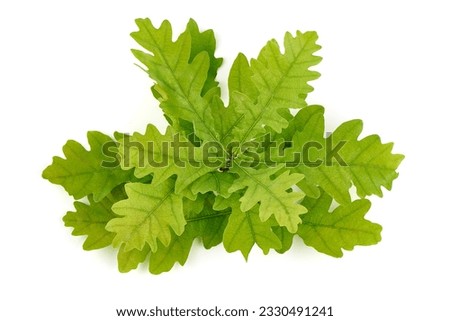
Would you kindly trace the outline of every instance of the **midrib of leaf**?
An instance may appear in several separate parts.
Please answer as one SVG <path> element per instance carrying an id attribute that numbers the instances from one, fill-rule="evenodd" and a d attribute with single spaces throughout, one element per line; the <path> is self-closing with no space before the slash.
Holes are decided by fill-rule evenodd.
<path id="1" fill-rule="evenodd" d="M 188 103 L 190 107 L 190 110 L 192 110 L 208 131 L 209 134 L 213 141 L 218 143 L 223 149 L 226 152 L 222 145 L 217 138 L 211 129 L 210 125 L 206 124 L 204 120 L 197 111 L 194 107 L 194 105 L 191 101 L 188 95 L 183 91 L 179 81 L 177 77 L 175 77 L 175 73 L 174 71 L 168 62 L 165 56 L 162 49 L 159 45 L 155 45 L 154 47 L 158 52 L 165 64 L 169 70 L 172 78 L 177 87 L 177 91 L 176 89 L 175 92 L 184 94 L 182 96 Z M 155 44 L 159 44 L 158 43 L 151 33 L 146 25 L 144 25 L 147 32 L 152 39 Z M 176 65 L 178 65 L 179 61 L 177 57 Z"/>
<path id="2" fill-rule="evenodd" d="M 97 171 L 93 172 L 84 172 L 81 174 L 75 176 L 88 176 L 88 180 L 82 185 L 81 184 L 80 188 L 76 191 L 77 192 L 72 194 L 77 194 L 81 191 L 85 189 L 85 188 L 91 181 L 94 177 L 94 174 L 92 173 L 105 172 L 103 171 Z M 58 177 L 63 177 L 66 179 L 73 179 L 73 175 L 71 176 L 60 176 Z"/>
<path id="3" fill-rule="evenodd" d="M 199 216 L 192 218 L 186 218 L 186 221 L 189 222 L 194 222 L 198 221 L 211 219 L 216 218 L 223 216 L 227 216 L 231 214 L 231 211 L 226 211 L 215 214 Z"/>
<path id="4" fill-rule="evenodd" d="M 377 184 L 375 184 L 375 181 L 374 181 L 372 176 L 367 167 L 363 167 L 365 174 L 366 172 L 368 179 L 369 177 L 370 183 L 371 183 L 373 187 L 374 185 L 376 189 L 377 188 Z M 365 187 L 363 187 L 365 193 L 367 194 L 367 191 Z M 355 176 L 357 175 L 353 175 L 351 176 Z M 363 186 L 363 185 L 359 185 L 362 186 Z M 359 183 L 361 184 L 361 182 Z"/>
<path id="5" fill-rule="evenodd" d="M 303 221 L 303 224 L 306 225 L 313 227 L 315 229 L 318 227 L 338 230 L 342 230 L 356 232 L 362 232 L 367 234 L 371 234 L 373 233 L 360 229 L 345 227 L 341 227 L 337 226 L 338 223 L 343 220 L 353 215 L 357 212 L 361 210 L 361 204 L 360 206 L 354 209 L 350 212 L 345 215 L 334 221 L 329 225 L 318 222 L 316 223 L 307 220 L 307 219 Z M 334 212 L 326 214 L 332 216 Z"/>
<path id="6" fill-rule="evenodd" d="M 88 224 L 92 224 L 96 225 L 105 224 L 110 221 L 108 220 L 99 221 L 101 220 L 82 219 L 82 220 L 77 219 L 76 222 L 78 222 Z"/>
<path id="7" fill-rule="evenodd" d="M 337 184 L 331 179 L 330 178 L 326 172 L 325 173 L 322 166 L 318 166 L 317 169 L 322 175 L 322 177 L 326 179 L 327 182 L 332 186 L 333 186 L 334 192 L 339 194 L 339 197 L 342 199 L 347 199 L 348 197 L 348 191 L 346 192 L 341 192 L 341 190 Z M 341 175 L 340 175 L 341 177 L 343 176 Z M 316 184 L 315 186 L 317 186 Z"/>
<path id="8" fill-rule="evenodd" d="M 330 245 L 325 240 L 320 231 L 320 230 L 313 226 L 312 227 L 312 228 L 318 236 L 320 239 L 323 245 L 332 253 L 335 251 L 330 247 Z"/>
<path id="9" fill-rule="evenodd" d="M 303 53 L 304 47 L 304 45 L 302 48 L 289 65 L 289 67 L 286 73 L 282 73 L 282 75 L 276 86 L 272 92 L 268 100 L 263 105 L 263 107 L 256 119 L 245 133 L 243 137 L 240 141 L 240 145 L 241 145 L 246 142 L 247 137 L 248 137 L 250 132 L 254 129 L 261 119 L 263 115 L 266 111 L 270 105 L 272 101 L 275 94 L 280 86 L 290 74 L 290 72 L 295 64 L 300 55 Z M 266 85 L 268 85 L 264 77 L 262 77 L 266 83 Z M 278 65 L 278 60 L 277 63 Z"/>
<path id="10" fill-rule="evenodd" d="M 367 234 L 371 235 L 374 233 L 365 230 L 353 228 L 344 227 L 340 227 L 335 225 L 336 222 L 335 221 L 332 225 L 328 225 L 319 223 L 313 223 L 304 221 L 302 224 L 312 227 L 316 232 L 318 232 L 318 228 L 329 229 L 337 230 L 340 231 L 344 230 L 345 231 L 358 232 Z"/>
<path id="11" fill-rule="evenodd" d="M 247 212 L 243 212 L 243 213 L 245 216 L 245 220 L 249 226 L 249 227 L 253 241 L 256 243 L 256 234 L 253 227 L 253 221 L 252 223 L 248 210 Z M 241 225 L 242 225 L 244 221 L 243 221 Z"/>
<path id="12" fill-rule="evenodd" d="M 216 173 L 211 174 L 213 175 L 216 185 L 217 191 L 220 195 L 221 193 L 221 188 L 220 179 L 218 178 Z"/>
<path id="13" fill-rule="evenodd" d="M 370 162 L 384 152 L 390 148 L 389 145 L 384 145 L 384 149 L 370 158 L 364 163 L 356 162 L 352 162 L 356 159 L 362 154 L 369 149 L 373 145 L 367 145 L 355 155 L 351 155 L 353 160 L 348 163 L 348 169 L 351 174 L 351 178 L 353 182 L 357 182 L 360 190 L 361 188 L 366 196 L 372 194 L 366 189 L 367 183 L 361 181 L 358 177 L 359 176 L 354 174 L 353 168 L 362 168 L 367 175 L 372 185 L 378 190 L 379 186 L 373 179 L 372 174 L 368 171 L 371 169 L 377 170 L 377 173 L 386 180 L 386 175 L 381 170 L 389 170 L 393 169 L 386 166 L 382 166 L 377 164 L 371 164 Z"/>
<path id="14" fill-rule="evenodd" d="M 230 136 L 235 126 L 236 127 L 240 122 L 240 121 L 244 119 L 245 115 L 243 114 L 239 116 L 229 128 L 225 134 L 223 135 L 222 140 L 226 141 L 225 140 L 226 138 Z"/>
<path id="15" fill-rule="evenodd" d="M 351 167 L 363 167 L 367 169 L 371 169 L 386 170 L 392 170 L 393 168 L 383 166 L 379 165 L 372 164 L 360 163 L 354 163 L 350 162 Z"/>

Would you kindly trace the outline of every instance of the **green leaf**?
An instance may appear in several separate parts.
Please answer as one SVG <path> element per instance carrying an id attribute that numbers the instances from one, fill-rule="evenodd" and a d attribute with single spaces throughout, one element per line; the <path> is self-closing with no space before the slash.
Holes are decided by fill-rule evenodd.
<path id="1" fill-rule="evenodd" d="M 308 198 L 304 200 L 303 205 L 308 209 L 308 213 L 302 217 L 303 222 L 299 227 L 298 234 L 303 240 L 306 245 L 313 247 L 318 251 L 336 257 L 343 257 L 342 249 L 351 250 L 357 245 L 372 245 L 378 243 L 381 239 L 381 226 L 369 221 L 364 218 L 370 207 L 370 202 L 367 200 L 357 200 L 347 204 L 339 206 L 330 213 L 329 210 L 333 199 L 327 194 L 323 192 L 318 199 Z"/>
<path id="2" fill-rule="evenodd" d="M 325 129 L 323 113 L 324 113 L 323 107 L 308 107 L 300 110 L 294 119 L 303 119 L 297 122 L 298 130 L 294 135 L 293 140 L 293 147 L 286 152 L 287 158 L 293 163 L 289 167 L 295 172 L 304 174 L 305 178 L 297 185 L 309 196 L 314 197 L 318 197 L 319 193 L 319 186 L 341 203 L 346 203 L 350 202 L 350 197 L 349 190 L 351 186 L 351 182 L 347 175 L 343 164 L 338 164 L 334 162 L 327 163 L 326 158 L 326 140 L 324 136 Z"/>
<path id="3" fill-rule="evenodd" d="M 125 246 L 123 243 L 118 252 L 117 256 L 118 264 L 118 268 L 120 272 L 125 273 L 137 268 L 140 263 L 144 262 L 147 258 L 150 252 L 150 247 L 146 244 L 142 250 L 134 249 L 127 251 L 124 250 Z"/>
<path id="4" fill-rule="evenodd" d="M 219 168 L 224 162 L 224 156 L 211 157 L 207 162 L 203 158 L 204 147 L 196 147 L 182 135 L 175 132 L 172 127 L 168 127 L 166 132 L 163 136 L 154 125 L 149 124 L 144 135 L 137 133 L 120 140 L 120 145 L 121 167 L 127 170 L 134 168 L 134 175 L 139 178 L 153 174 L 153 179 L 152 184 L 155 186 L 164 182 L 173 175 L 177 176 L 175 187 L 176 192 L 179 193 L 196 180 L 206 174 Z"/>
<path id="5" fill-rule="evenodd" d="M 202 89 L 202 97 L 209 92 L 208 96 L 219 97 L 214 95 L 220 95 L 220 88 L 218 87 L 218 83 L 215 79 L 219 67 L 221 66 L 223 59 L 215 57 L 216 41 L 212 30 L 207 30 L 203 32 L 200 32 L 197 24 L 193 19 L 190 19 L 186 27 L 186 32 L 190 34 L 191 40 L 191 46 L 189 62 L 191 63 L 196 56 L 205 50 L 209 55 L 210 63 L 208 74 Z M 173 121 L 168 117 L 170 123 L 176 128 L 180 127 L 180 130 L 184 132 L 190 139 L 190 135 L 194 134 L 194 129 L 192 123 L 177 118 L 175 116 Z M 161 87 L 157 84 L 152 86 L 152 92 L 157 99 L 161 102 L 167 99 L 167 95 Z M 215 118 L 215 120 L 222 119 L 224 118 Z"/>
<path id="6" fill-rule="evenodd" d="M 191 190 L 195 195 L 200 193 L 205 194 L 212 191 L 217 195 L 227 198 L 232 194 L 229 191 L 236 177 L 235 175 L 229 172 L 221 172 L 215 171 L 206 174 L 201 177 L 194 182 L 191 186 Z"/>
<path id="7" fill-rule="evenodd" d="M 125 185 L 125 190 L 129 198 L 118 202 L 113 205 L 112 210 L 121 217 L 111 220 L 106 227 L 108 231 L 117 233 L 113 241 L 113 246 L 117 247 L 124 244 L 124 251 L 128 251 L 134 249 L 142 250 L 147 243 L 153 252 L 157 250 L 157 240 L 160 240 L 163 245 L 169 245 L 171 238 L 171 228 L 178 236 L 183 233 L 186 222 L 183 213 L 182 197 L 174 193 L 174 184 L 173 180 L 167 180 L 156 187 L 152 184 L 134 183 L 129 183 Z"/>
<path id="8" fill-rule="evenodd" d="M 243 116 L 237 112 L 235 106 L 231 102 L 229 107 L 225 108 L 223 101 L 219 97 L 215 96 L 211 101 L 210 108 L 213 115 L 220 115 L 220 117 L 214 117 L 214 122 L 213 126 L 216 130 L 218 139 L 221 145 L 224 152 L 231 154 L 232 150 L 226 148 L 232 145 L 232 131 Z M 231 101 L 235 100 L 232 95 Z"/>
<path id="9" fill-rule="evenodd" d="M 215 117 L 215 128 L 219 131 L 221 140 L 225 146 L 230 144 L 234 140 L 233 134 L 238 124 L 244 121 L 245 114 L 238 112 L 240 103 L 240 98 L 243 94 L 247 97 L 246 99 L 256 103 L 258 92 L 252 80 L 253 73 L 250 68 L 248 61 L 244 54 L 240 53 L 236 58 L 232 65 L 228 79 L 229 95 L 230 96 L 228 108 L 219 108 L 214 105 L 220 105 L 219 101 L 212 105 L 213 111 L 213 115 L 222 114 L 222 117 Z"/>
<path id="10" fill-rule="evenodd" d="M 177 262 L 183 266 L 187 259 L 193 243 L 195 237 L 191 228 L 187 226 L 183 234 L 179 236 L 173 235 L 170 244 L 166 246 L 159 246 L 157 251 L 150 255 L 149 271 L 154 274 L 158 274 L 169 271 Z"/>
<path id="11" fill-rule="evenodd" d="M 91 148 L 88 152 L 79 142 L 69 140 L 63 147 L 63 151 L 66 159 L 55 156 L 53 159 L 53 163 L 44 170 L 42 176 L 46 179 L 55 184 L 63 186 L 67 192 L 77 200 L 93 193 L 93 199 L 96 203 L 101 200 L 110 193 L 113 188 L 132 179 L 132 171 L 122 170 L 117 159 L 117 143 L 110 137 L 97 131 L 90 131 L 87 134 L 89 144 Z"/>
<path id="12" fill-rule="evenodd" d="M 255 102 L 257 101 L 259 92 L 252 79 L 254 75 L 253 72 L 245 55 L 241 53 L 239 53 L 232 65 L 229 76 L 228 81 L 229 91 L 231 99 L 230 100 L 230 104 L 234 104 L 233 95 L 236 93 L 240 93 L 246 95 L 251 101 Z"/>
<path id="13" fill-rule="evenodd" d="M 319 78 L 319 73 L 308 69 L 320 62 L 321 58 L 313 54 L 321 48 L 316 44 L 317 36 L 315 32 L 302 33 L 298 31 L 294 37 L 291 33 L 286 33 L 284 41 L 285 52 L 281 53 L 278 43 L 274 40 L 269 41 L 261 51 L 257 59 L 251 60 L 252 79 L 259 93 L 256 102 L 253 98 L 254 94 L 252 89 L 234 97 L 239 101 L 236 108 L 244 116 L 235 129 L 234 134 L 241 144 L 259 135 L 264 132 L 264 126 L 268 126 L 277 132 L 288 126 L 288 121 L 279 113 L 284 113 L 290 108 L 301 108 L 306 106 L 305 98 L 312 89 L 307 82 Z"/>
<path id="14" fill-rule="evenodd" d="M 256 169 L 249 167 L 240 166 L 235 163 L 232 171 L 238 174 L 239 178 L 234 183 L 228 192 L 234 192 L 238 190 L 246 188 L 244 194 L 240 199 L 241 204 L 240 207 L 243 212 L 248 211 L 260 202 L 259 213 L 260 218 L 264 223 L 273 214 L 279 225 L 284 226 L 292 233 L 297 232 L 297 225 L 301 222 L 300 215 L 306 212 L 306 209 L 298 203 L 304 198 L 304 193 L 291 191 L 292 186 L 296 184 L 302 179 L 302 175 L 296 174 L 289 174 L 289 171 L 285 170 L 273 179 L 271 177 L 284 168 L 281 166 L 270 168 L 262 168 Z"/>
<path id="15" fill-rule="evenodd" d="M 281 254 L 287 252 L 291 247 L 293 242 L 293 238 L 294 234 L 290 233 L 285 227 L 275 226 L 271 228 L 276 236 L 277 236 L 281 243 L 281 247 L 275 250 Z"/>
<path id="16" fill-rule="evenodd" d="M 306 124 L 319 121 L 316 119 L 310 120 L 314 117 L 318 117 L 318 118 L 323 117 L 324 111 L 324 107 L 316 105 L 311 105 L 304 108 L 300 111 L 289 121 L 289 125 L 283 130 L 280 136 L 286 141 L 292 143 L 293 138 L 297 132 L 301 132 L 305 128 Z M 317 131 L 313 131 L 314 134 L 321 137 L 324 129 L 319 122 L 320 127 L 316 129 Z"/>
<path id="17" fill-rule="evenodd" d="M 202 96 L 212 89 L 216 89 L 220 90 L 218 86 L 218 82 L 214 79 L 216 78 L 218 69 L 222 65 L 223 59 L 215 57 L 216 43 L 214 32 L 210 29 L 203 32 L 200 32 L 199 28 L 196 22 L 192 19 L 190 19 L 187 25 L 186 30 L 191 36 L 191 49 L 189 62 L 192 62 L 197 55 L 204 51 L 208 52 L 210 64 L 207 77 L 205 81 L 204 86 L 202 90 Z"/>
<path id="18" fill-rule="evenodd" d="M 150 254 L 150 263 L 149 268 L 151 273 L 158 274 L 169 271 L 177 262 L 181 265 L 184 265 L 187 259 L 193 243 L 196 238 L 202 239 L 204 247 L 208 249 L 221 243 L 225 227 L 227 224 L 230 211 L 217 211 L 212 208 L 213 195 L 211 194 L 204 197 L 199 197 L 195 200 L 184 200 L 184 208 L 186 215 L 187 224 L 184 233 L 179 236 L 172 233 L 172 238 L 169 246 L 159 246 L 156 252 Z"/>
<path id="19" fill-rule="evenodd" d="M 358 138 L 362 131 L 363 124 L 361 120 L 353 120 L 344 123 L 337 128 L 331 137 L 336 141 L 347 141 L 348 143 L 343 146 L 341 155 L 343 160 L 347 163 L 346 170 L 357 190 L 358 196 L 362 198 L 371 195 L 383 196 L 381 186 L 384 186 L 387 190 L 391 190 L 393 180 L 398 177 L 397 169 L 404 157 L 403 155 L 392 153 L 393 143 L 389 143 L 383 144 L 378 135 L 371 135 L 358 140 Z"/>
<path id="20" fill-rule="evenodd" d="M 179 131 L 178 118 L 194 123 L 195 135 L 207 141 L 219 141 L 217 132 L 211 126 L 214 121 L 213 115 L 208 107 L 210 98 L 202 96 L 203 89 L 208 78 L 208 73 L 210 69 L 210 55 L 204 50 L 191 59 L 191 53 L 192 39 L 189 31 L 182 33 L 174 43 L 172 39 L 172 29 L 170 24 L 166 19 L 159 28 L 155 28 L 149 19 L 138 19 L 135 21 L 140 30 L 131 35 L 148 53 L 138 50 L 132 51 L 136 58 L 144 64 L 150 77 L 157 82 L 159 90 L 166 99 L 162 100 L 160 105 L 167 117 L 171 119 L 175 129 Z"/>
<path id="21" fill-rule="evenodd" d="M 215 203 L 216 197 L 213 193 L 209 193 L 204 199 L 200 198 L 195 201 L 198 202 L 203 202 L 204 206 L 200 212 L 186 212 L 187 214 L 186 219 L 188 224 L 193 230 L 196 237 L 200 238 L 205 248 L 209 249 L 221 243 L 223 239 L 223 234 L 228 222 L 229 216 L 231 212 L 229 209 L 224 208 L 220 209 L 214 207 Z"/>
<path id="22" fill-rule="evenodd" d="M 315 106 L 302 109 L 294 118 L 303 120 L 296 121 L 299 131 L 293 135 L 293 147 L 286 151 L 286 159 L 296 163 L 294 154 L 300 155 L 300 161 L 296 167 L 291 168 L 292 171 L 304 174 L 306 178 L 297 184 L 308 196 L 317 197 L 319 193 L 318 187 L 322 188 L 338 202 L 342 204 L 349 203 L 351 199 L 349 189 L 354 184 L 360 197 L 364 197 L 368 195 L 374 195 L 382 196 L 381 186 L 391 189 L 393 181 L 399 174 L 395 171 L 405 156 L 391 153 L 393 145 L 392 143 L 382 144 L 378 136 L 373 135 L 357 140 L 362 130 L 362 121 L 354 120 L 344 123 L 335 130 L 333 134 L 325 139 L 323 108 Z"/>
<path id="23" fill-rule="evenodd" d="M 119 186 L 110 194 L 101 201 L 96 203 L 93 199 L 92 195 L 88 195 L 89 205 L 81 202 L 74 202 L 76 212 L 69 211 L 63 218 L 66 227 L 74 227 L 72 234 L 76 236 L 85 235 L 88 236 L 83 244 L 83 250 L 93 250 L 102 248 L 111 245 L 114 235 L 115 234 L 110 232 L 105 229 L 107 223 L 113 218 L 118 217 L 111 211 L 111 206 L 117 201 L 125 198 L 124 192 L 122 191 L 123 187 Z"/>
<path id="24" fill-rule="evenodd" d="M 259 216 L 259 210 L 257 205 L 247 211 L 242 211 L 237 200 L 239 196 L 236 194 L 221 205 L 221 209 L 226 206 L 231 207 L 232 210 L 227 225 L 223 234 L 224 247 L 228 252 L 241 251 L 246 260 L 252 248 L 256 243 L 263 251 L 265 255 L 272 249 L 277 249 L 281 248 L 281 243 L 277 236 L 272 231 L 270 222 L 262 222 Z"/>

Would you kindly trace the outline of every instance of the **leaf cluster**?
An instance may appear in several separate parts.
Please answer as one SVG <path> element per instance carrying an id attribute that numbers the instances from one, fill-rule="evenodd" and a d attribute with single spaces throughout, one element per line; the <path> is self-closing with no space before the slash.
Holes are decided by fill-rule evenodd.
<path id="1" fill-rule="evenodd" d="M 380 241 L 381 226 L 366 219 L 370 204 L 366 197 L 372 195 L 382 196 L 382 186 L 390 191 L 403 155 L 392 154 L 393 143 L 384 144 L 376 134 L 361 138 L 362 120 L 347 121 L 327 135 L 325 131 L 324 107 L 307 105 L 306 96 L 313 90 L 309 82 L 319 77 L 319 73 L 311 69 L 322 60 L 316 53 L 319 49 L 316 32 L 286 33 L 282 45 L 271 39 L 261 50 L 257 58 L 249 59 L 243 54 L 238 55 L 231 68 L 228 80 L 229 103 L 223 101 L 216 76 L 223 59 L 215 57 L 216 42 L 212 30 L 201 32 L 195 21 L 190 20 L 185 30 L 174 40 L 170 23 L 166 21 L 156 28 L 149 19 L 136 19 L 138 30 L 131 36 L 143 48 L 131 51 L 154 82 L 151 89 L 168 122 L 164 134 L 150 123 L 144 133 L 125 134 L 115 133 L 113 137 L 94 131 L 88 132 L 89 151 L 77 142 L 69 140 L 63 147 L 64 157 L 53 157 L 53 163 L 44 170 L 43 177 L 53 183 L 61 185 L 75 200 L 74 209 L 64 216 L 65 225 L 73 228 L 73 235 L 87 235 L 83 249 L 92 250 L 112 246 L 118 249 L 118 264 L 120 272 L 127 272 L 148 260 L 150 272 L 156 274 L 169 271 L 177 262 L 184 266 L 194 241 L 199 240 L 207 250 L 222 243 L 227 252 L 240 251 L 246 260 L 252 248 L 257 246 L 266 254 L 272 249 L 282 254 L 290 249 L 294 237 L 299 237 L 308 245 L 323 253 L 337 257 L 359 245 L 372 245 Z"/>

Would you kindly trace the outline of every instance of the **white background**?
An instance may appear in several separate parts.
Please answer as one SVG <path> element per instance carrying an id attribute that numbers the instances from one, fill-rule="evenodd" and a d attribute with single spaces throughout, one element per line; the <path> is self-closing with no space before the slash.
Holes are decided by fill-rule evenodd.
<path id="1" fill-rule="evenodd" d="M 448 127 L 450 56 L 449 42 L 450 22 L 446 1 L 245 1 L 98 1 L 2 1 L 0 5 L 0 114 L 1 146 L 0 295 L 0 320 L 116 320 L 115 308 L 182 307 L 202 306 L 243 307 L 258 310 L 259 305 L 333 305 L 336 320 L 449 320 L 449 178 Z M 114 252 L 109 250 L 86 252 L 82 250 L 83 237 L 73 237 L 60 219 L 72 207 L 72 202 L 62 189 L 43 180 L 40 175 L 55 154 L 61 155 L 61 148 L 68 138 L 86 142 L 85 134 L 87 130 L 141 132 L 148 121 L 164 126 L 160 112 L 149 91 L 151 81 L 136 66 L 129 49 L 136 46 L 130 36 L 136 17 L 149 17 L 157 24 L 169 18 L 178 34 L 190 17 L 196 19 L 202 29 L 214 28 L 218 41 L 217 54 L 226 60 L 218 78 L 224 83 L 231 63 L 239 50 L 252 58 L 270 37 L 282 40 L 285 31 L 315 30 L 319 33 L 323 62 L 316 68 L 322 75 L 308 101 L 325 105 L 329 130 L 348 119 L 364 119 L 365 134 L 379 133 L 384 142 L 395 141 L 394 151 L 406 155 L 393 189 L 382 199 L 374 198 L 369 218 L 383 225 L 383 242 L 373 247 L 360 247 L 338 259 L 327 257 L 297 242 L 289 253 L 264 256 L 255 248 L 247 264 L 239 253 L 227 254 L 221 246 L 209 251 L 195 246 L 186 265 L 159 276 L 150 275 L 145 267 L 127 274 L 117 272 Z"/>

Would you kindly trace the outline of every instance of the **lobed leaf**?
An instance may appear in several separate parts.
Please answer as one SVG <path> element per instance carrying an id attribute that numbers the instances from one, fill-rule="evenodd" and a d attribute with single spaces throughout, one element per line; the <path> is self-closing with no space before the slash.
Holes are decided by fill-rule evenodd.
<path id="1" fill-rule="evenodd" d="M 281 254 L 287 252 L 291 247 L 293 242 L 293 238 L 294 234 L 289 232 L 285 227 L 275 226 L 273 226 L 272 229 L 273 233 L 277 236 L 281 243 L 281 244 L 280 248 L 275 249 L 277 252 Z"/>
<path id="2" fill-rule="evenodd" d="M 342 158 L 347 164 L 346 168 L 351 179 L 356 188 L 358 196 L 362 198 L 371 195 L 383 196 L 381 188 L 383 185 L 387 190 L 391 190 L 393 180 L 398 177 L 397 169 L 404 157 L 403 155 L 392 153 L 393 143 L 389 143 L 383 144 L 378 135 L 371 135 L 358 140 L 358 138 L 362 131 L 363 124 L 361 120 L 353 120 L 344 123 L 337 128 L 332 137 L 336 141 L 349 141 L 342 149 Z"/>
<path id="3" fill-rule="evenodd" d="M 240 207 L 243 212 L 248 211 L 258 203 L 260 204 L 259 209 L 259 217 L 264 222 L 268 220 L 272 214 L 280 226 L 284 226 L 292 233 L 296 232 L 298 224 L 301 222 L 300 215 L 306 212 L 306 208 L 298 203 L 303 199 L 304 194 L 300 192 L 289 191 L 296 184 L 301 180 L 303 176 L 298 174 L 291 174 L 286 169 L 279 175 L 274 178 L 270 178 L 283 168 L 283 166 L 271 168 L 261 168 L 257 169 L 241 166 L 236 163 L 231 170 L 240 176 L 235 180 L 228 192 L 233 192 L 245 188 L 245 192 L 240 199 L 241 204 Z"/>
<path id="4" fill-rule="evenodd" d="M 117 247 L 124 244 L 124 251 L 128 251 L 133 249 L 142 250 L 147 243 L 153 252 L 158 249 L 157 240 L 160 240 L 163 245 L 168 246 L 171 240 L 171 228 L 178 236 L 183 233 L 186 222 L 183 213 L 182 197 L 174 193 L 174 184 L 173 180 L 168 180 L 155 187 L 153 183 L 149 184 L 137 183 L 129 183 L 125 185 L 126 194 L 129 198 L 118 202 L 113 205 L 112 210 L 121 217 L 110 220 L 106 227 L 108 231 L 117 233 L 113 241 L 113 246 Z"/>
<path id="5" fill-rule="evenodd" d="M 309 68 L 319 63 L 321 59 L 313 54 L 321 48 L 316 44 L 317 36 L 315 32 L 302 33 L 298 31 L 294 36 L 287 32 L 284 41 L 285 52 L 281 53 L 278 43 L 274 40 L 269 41 L 261 51 L 257 59 L 251 60 L 251 77 L 258 92 L 256 100 L 252 97 L 255 95 L 252 86 L 248 92 L 234 95 L 237 100 L 236 110 L 244 116 L 234 129 L 234 136 L 239 140 L 241 144 L 264 133 L 264 126 L 268 126 L 277 132 L 288 126 L 288 122 L 282 115 L 291 108 L 301 108 L 306 106 L 306 95 L 313 90 L 307 83 L 319 77 L 319 73 L 310 70 Z M 242 62 L 240 66 L 246 66 Z"/>
<path id="6" fill-rule="evenodd" d="M 83 250 L 93 250 L 103 248 L 111 244 L 115 234 L 110 232 L 105 229 L 106 225 L 109 221 L 117 216 L 112 212 L 111 208 L 114 203 L 127 197 L 123 191 L 123 186 L 119 186 L 113 190 L 113 192 L 99 202 L 95 202 L 92 195 L 88 195 L 89 204 L 78 202 L 74 202 L 75 212 L 69 211 L 63 218 L 66 227 L 73 227 L 72 235 L 78 236 L 85 235 L 88 236 L 83 244 Z"/>
<path id="7" fill-rule="evenodd" d="M 231 197 L 226 203 L 231 209 L 231 214 L 229 218 L 228 223 L 223 234 L 223 241 L 225 249 L 229 252 L 241 251 L 246 260 L 252 248 L 256 243 L 266 255 L 271 248 L 276 249 L 281 248 L 281 243 L 278 237 L 272 231 L 270 222 L 264 222 L 260 220 L 258 205 L 255 206 L 247 211 L 242 211 L 237 201 L 237 197 Z"/>
<path id="8" fill-rule="evenodd" d="M 205 81 L 204 85 L 202 89 L 202 95 L 204 95 L 211 90 L 215 92 L 220 90 L 219 83 L 215 80 L 219 68 L 222 64 L 223 60 L 224 59 L 215 57 L 216 43 L 214 33 L 211 29 L 201 32 L 196 22 L 192 19 L 190 19 L 186 27 L 186 32 L 190 33 L 191 41 L 191 50 L 190 55 L 189 62 L 192 62 L 196 56 L 202 52 L 207 51 L 209 58 L 209 67 L 207 77 Z"/>
<path id="9" fill-rule="evenodd" d="M 117 254 L 118 268 L 120 272 L 125 273 L 137 268 L 140 263 L 144 262 L 147 258 L 150 252 L 150 248 L 147 243 L 142 250 L 132 249 L 128 251 L 125 250 L 125 244 L 122 244 Z"/>
<path id="10" fill-rule="evenodd" d="M 193 233 L 192 228 L 188 225 L 183 233 L 179 236 L 173 235 L 170 243 L 166 246 L 159 246 L 157 251 L 150 255 L 149 271 L 154 274 L 158 274 L 169 271 L 177 262 L 183 266 L 187 260 L 190 251 L 195 237 Z"/>
<path id="11" fill-rule="evenodd" d="M 315 197 L 319 196 L 319 187 L 323 189 L 341 204 L 349 203 L 351 199 L 349 190 L 354 184 L 359 197 L 364 197 L 370 195 L 382 196 L 381 186 L 391 189 L 393 181 L 399 174 L 395 171 L 405 156 L 391 153 L 393 144 L 382 144 L 377 135 L 373 135 L 357 140 L 362 130 L 362 121 L 355 120 L 344 123 L 337 128 L 329 137 L 325 138 L 323 108 L 316 106 L 302 109 L 294 118 L 298 130 L 293 136 L 293 147 L 287 150 L 286 159 L 291 162 L 296 158 L 295 154 L 300 155 L 298 166 L 291 167 L 291 171 L 304 174 L 306 178 L 297 184 L 308 196 Z M 308 149 L 308 145 L 314 147 Z"/>
<path id="12" fill-rule="evenodd" d="M 193 194 L 198 194 L 200 193 L 205 194 L 209 192 L 213 192 L 217 195 L 226 198 L 228 198 L 231 194 L 229 190 L 233 184 L 236 177 L 233 173 L 227 172 L 222 172 L 214 171 L 206 174 L 201 177 L 194 182 L 191 186 L 191 190 Z"/>
<path id="13" fill-rule="evenodd" d="M 139 28 L 138 32 L 132 32 L 132 36 L 148 53 L 138 50 L 132 51 L 136 58 L 146 66 L 149 76 L 157 82 L 159 93 L 163 98 L 160 105 L 166 116 L 170 119 L 172 124 L 177 131 L 181 130 L 178 119 L 181 119 L 192 123 L 195 129 L 195 135 L 204 140 L 218 142 L 218 134 L 211 125 L 214 121 L 209 104 L 210 98 L 202 95 L 203 89 L 207 80 L 211 64 L 208 52 L 202 51 L 191 59 L 192 38 L 189 29 L 180 35 L 174 43 L 172 39 L 172 29 L 170 24 L 166 19 L 159 28 L 155 28 L 149 19 L 137 19 L 136 23 Z M 211 97 L 218 93 L 216 91 L 211 93 Z"/>
<path id="14" fill-rule="evenodd" d="M 332 199 L 328 194 L 322 192 L 318 199 L 306 198 L 303 203 L 308 209 L 308 213 L 303 216 L 303 222 L 299 227 L 298 234 L 303 240 L 305 244 L 315 248 L 318 251 L 336 257 L 341 257 L 343 254 L 342 249 L 351 250 L 357 245 L 372 245 L 378 243 L 381 239 L 381 226 L 375 223 L 370 222 L 364 218 L 370 207 L 370 202 L 367 200 L 357 200 L 347 204 L 339 206 L 330 213 L 329 209 L 331 205 Z"/>
<path id="15" fill-rule="evenodd" d="M 191 226 L 194 231 L 195 236 L 201 240 L 205 248 L 209 249 L 221 243 L 222 242 L 224 230 L 228 223 L 229 216 L 231 211 L 226 208 L 216 208 L 215 205 L 216 197 L 213 193 L 209 193 L 203 198 L 199 197 L 196 201 L 198 203 L 203 202 L 204 207 L 199 211 L 186 211 L 186 219 L 189 226 Z"/>
<path id="16" fill-rule="evenodd" d="M 63 186 L 66 191 L 76 199 L 79 199 L 92 194 L 95 202 L 101 201 L 106 196 L 117 186 L 132 179 L 132 171 L 121 169 L 117 160 L 117 144 L 111 137 L 96 131 L 91 131 L 87 133 L 89 145 L 92 148 L 88 151 L 79 143 L 70 139 L 63 147 L 63 151 L 66 159 L 56 156 L 53 159 L 53 163 L 44 170 L 42 174 L 43 178 L 47 179 L 51 182 Z"/>

